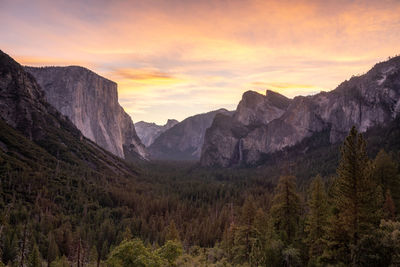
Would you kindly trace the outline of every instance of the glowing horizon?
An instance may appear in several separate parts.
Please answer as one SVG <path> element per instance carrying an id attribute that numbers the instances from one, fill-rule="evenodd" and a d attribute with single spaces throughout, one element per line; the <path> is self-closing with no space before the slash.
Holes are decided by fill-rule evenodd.
<path id="1" fill-rule="evenodd" d="M 20 64 L 35 66 L 60 65 L 81 65 L 117 83 L 120 103 L 136 123 L 141 120 L 163 124 L 169 119 L 176 119 L 180 121 L 189 116 L 221 108 L 235 109 L 244 91 L 251 90 L 265 93 L 266 88 L 290 97 L 335 89 L 338 84 L 354 75 L 366 73 L 374 64 L 400 53 L 400 2 L 395 0 L 371 1 L 235 1 L 180 1 L 176 0 L 160 1 L 153 0 L 141 1 L 90 1 L 44 0 L 38 1 L 0 0 L 0 49 L 16 59 Z"/>

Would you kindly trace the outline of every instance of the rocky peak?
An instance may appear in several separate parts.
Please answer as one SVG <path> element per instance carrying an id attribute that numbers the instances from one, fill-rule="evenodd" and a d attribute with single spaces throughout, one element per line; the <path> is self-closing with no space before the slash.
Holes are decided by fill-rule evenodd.
<path id="1" fill-rule="evenodd" d="M 135 127 L 138 135 L 142 142 L 146 147 L 150 146 L 158 136 L 159 136 L 164 132 L 179 123 L 177 120 L 172 119 L 168 119 L 166 124 L 164 125 L 158 125 L 154 123 L 150 123 L 142 121 L 135 123 Z"/>
<path id="2" fill-rule="evenodd" d="M 168 128 L 168 129 L 172 127 L 178 123 L 180 122 L 174 119 L 168 119 L 166 125 L 165 123 L 164 127 Z"/>
<path id="3" fill-rule="evenodd" d="M 235 119 L 245 125 L 261 124 L 265 124 L 281 116 L 286 110 L 290 103 L 290 99 L 289 99 L 278 93 L 268 90 L 267 91 L 265 96 L 256 92 L 252 91 L 248 91 L 243 94 L 242 99 L 239 104 L 234 115 Z"/>

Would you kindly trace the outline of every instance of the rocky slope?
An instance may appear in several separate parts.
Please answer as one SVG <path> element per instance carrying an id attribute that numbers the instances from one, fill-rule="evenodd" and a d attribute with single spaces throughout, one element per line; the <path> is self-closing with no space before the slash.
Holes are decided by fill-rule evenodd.
<path id="1" fill-rule="evenodd" d="M 146 147 L 150 146 L 158 136 L 159 136 L 164 132 L 179 123 L 177 120 L 172 119 L 168 119 L 167 123 L 164 125 L 158 125 L 154 123 L 150 123 L 142 121 L 135 123 L 135 127 L 137 134 L 142 142 Z"/>
<path id="2" fill-rule="evenodd" d="M 49 169 L 53 172 L 58 170 L 69 171 L 80 166 L 79 169 L 88 172 L 93 171 L 99 175 L 109 175 L 113 176 L 122 175 L 132 176 L 132 168 L 127 166 L 124 161 L 104 150 L 88 139 L 87 140 L 68 118 L 59 112 L 45 100 L 45 94 L 32 75 L 26 72 L 23 67 L 0 50 L 0 125 L 1 131 L 0 148 L 2 163 L 9 162 L 14 168 L 23 170 L 32 169 L 32 173 Z"/>
<path id="3" fill-rule="evenodd" d="M 252 165 L 260 163 L 265 155 L 294 145 L 316 133 L 328 130 L 330 143 L 336 143 L 342 141 L 352 126 L 356 126 L 359 131 L 364 132 L 370 127 L 380 124 L 385 124 L 397 117 L 400 111 L 400 57 L 396 57 L 385 62 L 377 64 L 367 73 L 361 76 L 353 77 L 339 85 L 335 90 L 310 96 L 299 96 L 291 100 L 282 100 L 283 105 L 278 106 L 279 101 L 263 101 L 263 96 L 258 95 L 254 92 L 246 92 L 235 113 L 232 117 L 220 115 L 216 116 L 211 127 L 207 130 L 200 163 L 204 166 L 221 166 L 225 167 L 235 165 Z M 268 91 L 264 99 L 272 93 Z"/>
<path id="4" fill-rule="evenodd" d="M 200 114 L 187 118 L 163 133 L 157 138 L 149 148 L 149 152 L 152 159 L 175 160 L 198 160 L 201 154 L 201 150 L 204 140 L 205 131 L 211 124 L 216 114 L 224 114 L 229 117 L 232 113 L 224 109 L 219 109 L 219 110 L 208 112 L 209 113 Z"/>
<path id="5" fill-rule="evenodd" d="M 117 88 L 117 84 L 94 73 L 86 68 L 75 66 L 67 67 L 43 67 L 39 68 L 29 67 L 25 67 L 26 71 L 33 75 L 45 92 L 45 97 L 48 102 L 64 115 L 68 117 L 81 132 L 86 137 L 93 141 L 103 148 L 120 157 L 130 159 L 147 157 L 146 151 L 136 133 L 134 125 L 130 117 L 118 103 Z"/>

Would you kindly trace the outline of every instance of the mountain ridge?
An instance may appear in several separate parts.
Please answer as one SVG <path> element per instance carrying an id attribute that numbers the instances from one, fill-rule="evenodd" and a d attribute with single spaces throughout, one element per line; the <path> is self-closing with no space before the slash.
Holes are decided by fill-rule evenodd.
<path id="1" fill-rule="evenodd" d="M 221 113 L 230 114 L 230 111 L 223 109 L 218 109 L 210 112 L 194 115 L 187 118 L 180 122 L 161 134 L 152 144 L 148 149 L 152 159 L 159 160 L 197 160 L 200 158 L 201 148 L 203 144 L 205 131 L 210 126 L 215 115 Z"/>
<path id="2" fill-rule="evenodd" d="M 155 140 L 159 136 L 164 132 L 176 125 L 176 124 L 180 122 L 174 119 L 168 119 L 165 125 L 158 125 L 155 123 L 151 123 L 143 121 L 136 122 L 135 124 L 135 128 L 138 135 L 143 144 L 147 147 L 151 145 Z"/>
<path id="3" fill-rule="evenodd" d="M 241 106 L 244 99 L 240 102 L 230 123 L 221 123 L 222 119 L 214 120 L 213 124 L 207 131 L 200 161 L 202 166 L 216 166 L 227 167 L 235 165 L 257 165 L 265 155 L 295 145 L 305 138 L 329 128 L 329 139 L 332 144 L 339 142 L 343 139 L 353 125 L 361 132 L 365 132 L 369 128 L 378 124 L 387 123 L 396 118 L 400 110 L 400 57 L 396 57 L 384 62 L 375 64 L 373 68 L 363 75 L 353 77 L 343 82 L 334 90 L 309 96 L 296 96 L 281 114 L 265 109 L 257 113 L 257 105 L 244 112 Z M 242 129 L 242 135 L 234 134 L 234 129 Z M 255 118 L 248 120 L 239 119 L 247 116 Z M 244 98 L 249 94 L 250 93 L 243 93 Z M 270 120 L 266 120 L 267 116 L 272 116 Z M 258 98 L 264 98 L 268 97 L 259 95 Z M 239 117 L 240 112 L 245 113 Z"/>

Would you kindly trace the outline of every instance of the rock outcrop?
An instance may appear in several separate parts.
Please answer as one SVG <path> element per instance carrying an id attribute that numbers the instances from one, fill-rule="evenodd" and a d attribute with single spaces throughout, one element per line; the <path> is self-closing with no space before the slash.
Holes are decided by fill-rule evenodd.
<path id="1" fill-rule="evenodd" d="M 93 141 L 103 148 L 120 157 L 128 159 L 141 158 L 147 158 L 147 154 L 144 146 L 141 142 L 136 133 L 134 125 L 130 117 L 118 103 L 117 88 L 116 83 L 100 76 L 85 68 L 77 66 L 70 66 L 68 67 L 25 67 L 26 71 L 33 75 L 45 92 L 45 97 L 48 102 L 64 115 L 68 117 L 81 132 L 86 137 Z"/>
<path id="2" fill-rule="evenodd" d="M 34 155 L 41 155 L 49 161 L 48 166 L 42 165 L 41 168 L 47 168 L 59 161 L 61 166 L 83 166 L 102 175 L 109 175 L 114 176 L 119 175 L 130 176 L 134 174 L 133 169 L 122 160 L 110 153 L 82 135 L 81 131 L 66 117 L 46 101 L 44 92 L 31 74 L 25 71 L 23 67 L 0 50 L 0 122 L 2 126 L 2 131 L 9 131 L 2 136 L 7 136 L 8 141 L 0 140 L 3 151 L 10 151 L 10 158 L 14 157 L 16 161 L 14 163 L 19 161 L 23 164 L 37 160 L 41 162 L 44 158 L 34 159 Z M 31 144 L 27 149 L 21 144 L 15 144 L 16 140 L 21 140 L 21 133 L 24 140 L 29 139 Z M 12 139 L 11 146 L 7 148 L 9 139 Z M 24 154 L 11 151 L 24 151 Z M 29 163 L 26 167 L 30 168 Z"/>
<path id="3" fill-rule="evenodd" d="M 229 116 L 233 113 L 224 109 L 221 109 L 189 117 L 174 126 L 160 135 L 149 148 L 150 157 L 153 159 L 172 160 L 199 160 L 201 153 L 201 149 L 204 142 L 204 137 L 206 129 L 210 126 L 216 114 L 224 114 Z"/>
<path id="4" fill-rule="evenodd" d="M 310 96 L 299 96 L 289 100 L 268 90 L 265 97 L 254 92 L 246 92 L 232 117 L 217 115 L 211 126 L 207 131 L 202 151 L 201 162 L 202 166 L 220 166 L 225 167 L 235 165 L 254 165 L 260 163 L 264 155 L 295 145 L 304 139 L 324 130 L 329 130 L 330 143 L 341 142 L 353 125 L 361 132 L 365 132 L 369 127 L 386 123 L 397 117 L 400 111 L 400 56 L 385 62 L 377 64 L 367 73 L 361 76 L 353 77 L 339 85 L 335 90 Z M 270 94 L 274 95 L 274 100 L 267 100 Z"/>
<path id="5" fill-rule="evenodd" d="M 150 146 L 155 140 L 159 136 L 164 132 L 176 125 L 179 121 L 172 119 L 168 119 L 166 124 L 164 125 L 158 125 L 154 123 L 150 123 L 142 121 L 135 123 L 135 128 L 138 136 L 142 142 L 146 147 Z"/>

